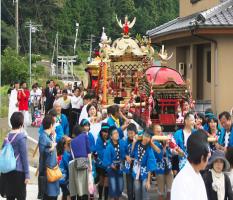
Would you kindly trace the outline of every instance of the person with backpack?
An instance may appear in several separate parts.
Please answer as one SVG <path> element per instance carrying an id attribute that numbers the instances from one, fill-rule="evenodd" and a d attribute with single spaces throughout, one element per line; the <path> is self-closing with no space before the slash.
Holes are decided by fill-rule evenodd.
<path id="1" fill-rule="evenodd" d="M 30 177 L 29 174 L 29 165 L 27 151 L 27 137 L 24 132 L 20 131 L 24 123 L 24 118 L 23 113 L 19 112 L 14 112 L 10 119 L 12 129 L 7 136 L 3 144 L 3 147 L 0 156 L 0 171 L 1 175 L 0 180 L 0 192 L 2 196 L 7 198 L 7 200 L 26 200 L 26 186 L 29 182 Z"/>

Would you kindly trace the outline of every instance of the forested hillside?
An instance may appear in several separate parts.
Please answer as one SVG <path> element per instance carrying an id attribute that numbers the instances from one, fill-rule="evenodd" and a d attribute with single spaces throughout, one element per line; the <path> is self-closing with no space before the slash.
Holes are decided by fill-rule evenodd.
<path id="1" fill-rule="evenodd" d="M 78 46 L 77 51 L 81 49 L 86 51 L 89 47 L 90 34 L 96 35 L 94 47 L 98 44 L 103 25 L 106 29 L 107 35 L 114 39 L 120 35 L 121 31 L 116 22 L 115 17 L 116 15 L 123 20 L 124 16 L 128 15 L 131 21 L 135 15 L 137 17 L 137 21 L 132 31 L 132 35 L 137 33 L 144 35 L 147 30 L 155 27 L 178 16 L 178 0 L 19 0 L 19 21 L 20 53 L 23 54 L 28 52 L 29 33 L 28 28 L 25 27 L 27 22 L 31 19 L 36 24 L 42 25 L 39 32 L 32 35 L 32 52 L 50 55 L 51 56 L 55 37 L 57 31 L 59 34 L 59 49 L 61 53 L 68 54 L 73 51 L 73 47 L 75 35 L 75 24 L 77 21 L 80 25 L 79 31 Z M 1 23 L 2 27 L 2 50 L 9 46 L 13 48 L 15 47 L 15 30 L 14 26 L 15 22 L 15 7 L 11 0 L 2 0 L 2 19 Z"/>

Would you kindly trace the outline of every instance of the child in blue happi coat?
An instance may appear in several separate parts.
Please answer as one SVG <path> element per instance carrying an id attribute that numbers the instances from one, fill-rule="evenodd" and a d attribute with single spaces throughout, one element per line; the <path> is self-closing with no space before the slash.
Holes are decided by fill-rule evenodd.
<path id="1" fill-rule="evenodd" d="M 107 200 L 108 198 L 108 181 L 106 168 L 103 164 L 104 152 L 106 149 L 107 145 L 109 141 L 109 135 L 108 130 L 109 132 L 109 127 L 107 123 L 102 123 L 100 132 L 96 142 L 96 151 L 97 155 L 96 164 L 96 170 L 99 178 L 98 191 L 99 195 L 99 199 L 102 199 L 102 194 L 104 189 L 104 200 Z"/>
<path id="2" fill-rule="evenodd" d="M 172 162 L 171 163 L 172 155 L 177 155 L 177 152 L 169 146 L 169 141 L 156 141 L 153 135 L 152 140 L 153 143 L 161 150 L 159 151 L 155 151 L 154 149 L 154 153 L 156 161 L 156 167 L 155 171 L 157 179 L 159 198 L 159 200 L 163 200 L 164 198 L 165 192 L 165 188 L 167 192 L 166 199 L 170 199 L 171 186 L 173 181 Z M 155 125 L 153 129 L 154 129 L 154 133 L 155 137 L 159 135 L 163 135 L 162 133 L 162 129 L 160 125 Z"/>
<path id="3" fill-rule="evenodd" d="M 70 193 L 68 188 L 69 182 L 69 163 L 72 159 L 71 153 L 70 150 L 70 146 L 71 138 L 67 137 L 69 136 L 64 136 L 59 142 L 57 146 L 57 151 L 58 157 L 60 157 L 59 163 L 59 167 L 61 171 L 63 176 L 62 177 L 59 181 L 60 186 L 62 191 L 62 199 L 65 200 L 69 200 L 70 198 Z"/>
<path id="4" fill-rule="evenodd" d="M 156 170 L 155 169 L 156 160 L 152 149 L 150 145 L 151 137 L 150 133 L 144 132 L 142 139 L 143 140 L 137 142 L 133 151 L 134 162 L 133 166 L 132 175 L 134 179 L 135 199 L 136 200 L 148 200 L 148 190 L 150 189 L 151 173 Z"/>
<path id="5" fill-rule="evenodd" d="M 137 128 L 135 124 L 131 123 L 130 123 L 127 128 L 127 134 L 128 136 L 126 140 L 125 141 L 125 148 L 126 154 L 125 169 L 126 177 L 127 195 L 129 200 L 134 200 L 134 180 L 132 176 L 132 171 L 134 159 L 133 156 L 133 147 L 134 142 L 133 141 L 136 134 L 137 136 Z"/>
<path id="6" fill-rule="evenodd" d="M 104 153 L 103 166 L 106 167 L 109 183 L 109 197 L 115 200 L 118 200 L 122 194 L 124 188 L 123 175 L 123 162 L 125 159 L 125 145 L 123 140 L 119 139 L 119 134 L 116 127 L 110 127 L 109 130 L 110 140 Z"/>

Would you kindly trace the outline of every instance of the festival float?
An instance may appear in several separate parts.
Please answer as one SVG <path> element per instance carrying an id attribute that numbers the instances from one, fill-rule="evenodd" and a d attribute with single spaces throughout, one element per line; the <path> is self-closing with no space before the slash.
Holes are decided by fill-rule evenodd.
<path id="1" fill-rule="evenodd" d="M 136 21 L 135 17 L 131 23 L 126 15 L 124 23 L 116 17 L 118 24 L 123 30 L 122 37 L 119 38 L 112 42 L 110 38 L 106 35 L 104 27 L 101 38 L 99 54 L 89 65 L 88 63 L 86 70 L 88 78 L 88 84 L 86 84 L 86 89 L 94 91 L 97 95 L 101 96 L 103 106 L 111 105 L 115 103 L 118 104 L 133 115 L 134 120 L 138 122 L 143 127 L 148 127 L 152 124 L 159 124 L 164 127 L 165 131 L 174 131 L 177 127 L 182 126 L 184 113 L 182 109 L 184 101 L 192 102 L 191 92 L 183 77 L 174 69 L 167 66 L 167 62 L 173 55 L 168 55 L 163 45 L 158 55 L 160 60 L 161 66 L 155 66 L 154 61 L 155 52 L 151 44 L 151 39 L 145 36 L 137 39 L 130 36 L 129 30 L 133 27 Z"/>

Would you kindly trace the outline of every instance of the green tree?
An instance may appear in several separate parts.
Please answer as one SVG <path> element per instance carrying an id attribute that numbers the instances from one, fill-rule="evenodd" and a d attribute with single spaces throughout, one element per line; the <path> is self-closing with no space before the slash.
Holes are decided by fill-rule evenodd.
<path id="1" fill-rule="evenodd" d="M 9 25 L 8 25 L 3 21 L 1 19 L 1 35 L 2 51 L 8 46 L 12 48 L 15 48 L 15 40 L 16 42 L 15 37 L 16 39 L 15 34 L 15 30 L 13 26 Z"/>
<path id="2" fill-rule="evenodd" d="M 21 80 L 28 81 L 29 74 L 29 70 L 27 62 L 27 58 L 17 55 L 16 51 L 8 47 L 8 48 L 5 49 L 2 56 L 1 55 L 2 65 L 2 84 L 9 84 L 14 80 Z"/>

